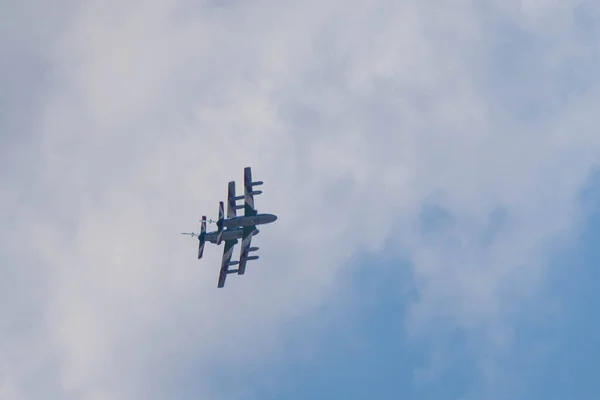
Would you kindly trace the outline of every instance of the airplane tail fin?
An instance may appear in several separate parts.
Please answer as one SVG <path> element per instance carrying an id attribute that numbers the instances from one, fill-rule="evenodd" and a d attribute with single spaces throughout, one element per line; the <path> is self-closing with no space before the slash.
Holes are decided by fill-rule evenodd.
<path id="1" fill-rule="evenodd" d="M 206 216 L 202 216 L 201 227 L 200 234 L 198 235 L 199 243 L 198 255 L 198 259 L 202 259 L 205 244 L 206 226 Z"/>
<path id="2" fill-rule="evenodd" d="M 217 223 L 217 229 L 218 227 L 217 236 L 217 245 L 221 245 L 220 244 L 222 240 L 223 231 L 224 211 L 224 205 L 223 201 L 219 201 L 219 215 Z"/>

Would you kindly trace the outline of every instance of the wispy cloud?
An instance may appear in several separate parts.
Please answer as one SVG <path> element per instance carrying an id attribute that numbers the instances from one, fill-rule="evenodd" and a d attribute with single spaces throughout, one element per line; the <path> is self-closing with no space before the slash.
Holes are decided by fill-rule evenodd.
<path id="1" fill-rule="evenodd" d="M 204 378 L 215 365 L 252 364 L 298 354 L 277 341 L 288 320 L 301 316 L 336 293 L 339 275 L 352 273 L 347 264 L 361 250 L 409 256 L 418 297 L 404 320 L 412 337 L 433 339 L 457 328 L 483 335 L 487 344 L 509 344 L 513 311 L 537 289 L 554 241 L 569 238 L 578 220 L 577 194 L 598 160 L 600 138 L 595 131 L 598 99 L 597 45 L 590 37 L 599 8 L 586 2 L 462 1 L 451 6 L 441 2 L 345 2 L 333 1 L 301 3 L 148 1 L 63 3 L 45 18 L 13 10 L 4 46 L 9 55 L 1 65 L 11 89 L 1 97 L 13 112 L 4 114 L 3 163 L 12 173 L 2 175 L 7 193 L 0 202 L 7 223 L 0 231 L 4 276 L 1 311 L 8 316 L 0 359 L 0 391 L 25 398 L 49 398 L 163 398 L 188 366 L 198 371 L 198 395 L 224 396 Z M 264 195 L 257 198 L 257 208 L 280 215 L 276 224 L 264 228 L 257 240 L 262 257 L 242 279 L 231 278 L 225 291 L 214 289 L 220 250 L 210 246 L 202 263 L 194 259 L 194 244 L 177 233 L 193 228 L 201 212 L 214 216 L 230 179 L 239 180 L 246 164 L 265 182 Z M 44 89 L 24 102 L 18 87 Z M 18 38 L 40 25 L 39 35 L 22 45 Z"/>

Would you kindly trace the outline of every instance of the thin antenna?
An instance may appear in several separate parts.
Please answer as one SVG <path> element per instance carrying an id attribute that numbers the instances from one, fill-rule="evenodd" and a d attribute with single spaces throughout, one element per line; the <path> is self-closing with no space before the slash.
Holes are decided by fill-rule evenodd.
<path id="1" fill-rule="evenodd" d="M 189 235 L 193 237 L 199 237 L 199 234 L 197 234 L 193 232 L 186 232 L 184 233 L 180 233 L 183 235 Z"/>
<path id="2" fill-rule="evenodd" d="M 183 235 L 189 235 L 193 237 L 199 237 L 199 234 L 198 234 L 191 232 L 186 232 L 184 233 L 180 233 Z M 209 219 L 204 222 L 211 223 L 217 224 L 215 223 L 219 222 L 211 219 Z M 202 221 L 203 220 L 199 220 L 200 224 Z"/>

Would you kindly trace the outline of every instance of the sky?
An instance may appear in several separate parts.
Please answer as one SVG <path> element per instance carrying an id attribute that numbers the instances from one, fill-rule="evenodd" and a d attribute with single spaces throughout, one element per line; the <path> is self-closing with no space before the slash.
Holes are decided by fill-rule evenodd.
<path id="1" fill-rule="evenodd" d="M 600 100 L 600 4 L 582 0 L 386 1 L 268 1 L 110 0 L 56 1 L 28 0 L 3 4 L 0 23 L 0 399 L 213 399 L 396 398 L 459 400 L 490 399 L 597 399 L 600 386 L 594 372 L 600 352 L 598 277 L 600 224 L 600 143 L 598 107 Z M 245 276 L 229 276 L 225 289 L 216 288 L 221 249 L 208 244 L 202 260 L 196 260 L 197 242 L 179 233 L 197 229 L 201 214 L 214 219 L 231 179 L 241 188 L 244 166 L 251 166 L 254 178 L 265 182 L 255 200 L 257 209 L 280 217 L 253 240 L 261 259 L 249 263 Z"/>

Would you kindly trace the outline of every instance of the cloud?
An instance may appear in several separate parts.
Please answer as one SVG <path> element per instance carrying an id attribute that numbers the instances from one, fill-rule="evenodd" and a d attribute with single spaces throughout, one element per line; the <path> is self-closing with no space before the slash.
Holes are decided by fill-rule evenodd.
<path id="1" fill-rule="evenodd" d="M 4 215 L 13 221 L 1 233 L 9 271 L 17 276 L 4 295 L 16 308 L 6 308 L 12 322 L 23 311 L 35 316 L 15 333 L 2 334 L 8 349 L 1 354 L 2 390 L 35 398 L 27 382 L 40 382 L 55 398 L 162 398 L 188 366 L 198 370 L 200 395 L 219 397 L 226 395 L 203 378 L 218 366 L 249 365 L 282 356 L 297 357 L 303 350 L 285 349 L 279 334 L 287 323 L 335 295 L 338 278 L 359 250 L 386 251 L 410 257 L 418 297 L 405 321 L 413 337 L 435 337 L 455 328 L 481 333 L 500 346 L 509 340 L 513 311 L 534 292 L 543 278 L 548 245 L 570 236 L 578 221 L 577 194 L 597 160 L 600 139 L 594 132 L 598 88 L 593 71 L 581 69 L 580 61 L 596 63 L 596 45 L 586 40 L 576 18 L 582 6 L 575 2 L 489 2 L 478 6 L 464 0 L 451 7 L 435 3 L 385 1 L 355 4 L 333 1 L 293 4 L 257 2 L 200 3 L 152 1 L 127 3 L 87 1 L 71 12 L 27 53 L 43 58 L 48 74 L 40 107 L 30 108 L 29 147 L 9 144 L 35 163 L 16 170 L 9 182 Z M 280 215 L 278 222 L 263 229 L 257 240 L 262 256 L 243 279 L 229 278 L 227 290 L 214 290 L 220 250 L 210 246 L 202 263 L 194 259 L 195 245 L 177 233 L 191 229 L 202 212 L 214 217 L 228 180 L 239 180 L 246 164 L 265 185 L 256 207 Z M 440 224 L 425 218 L 433 208 L 446 217 Z M 29 75 L 15 79 L 26 84 Z"/>

